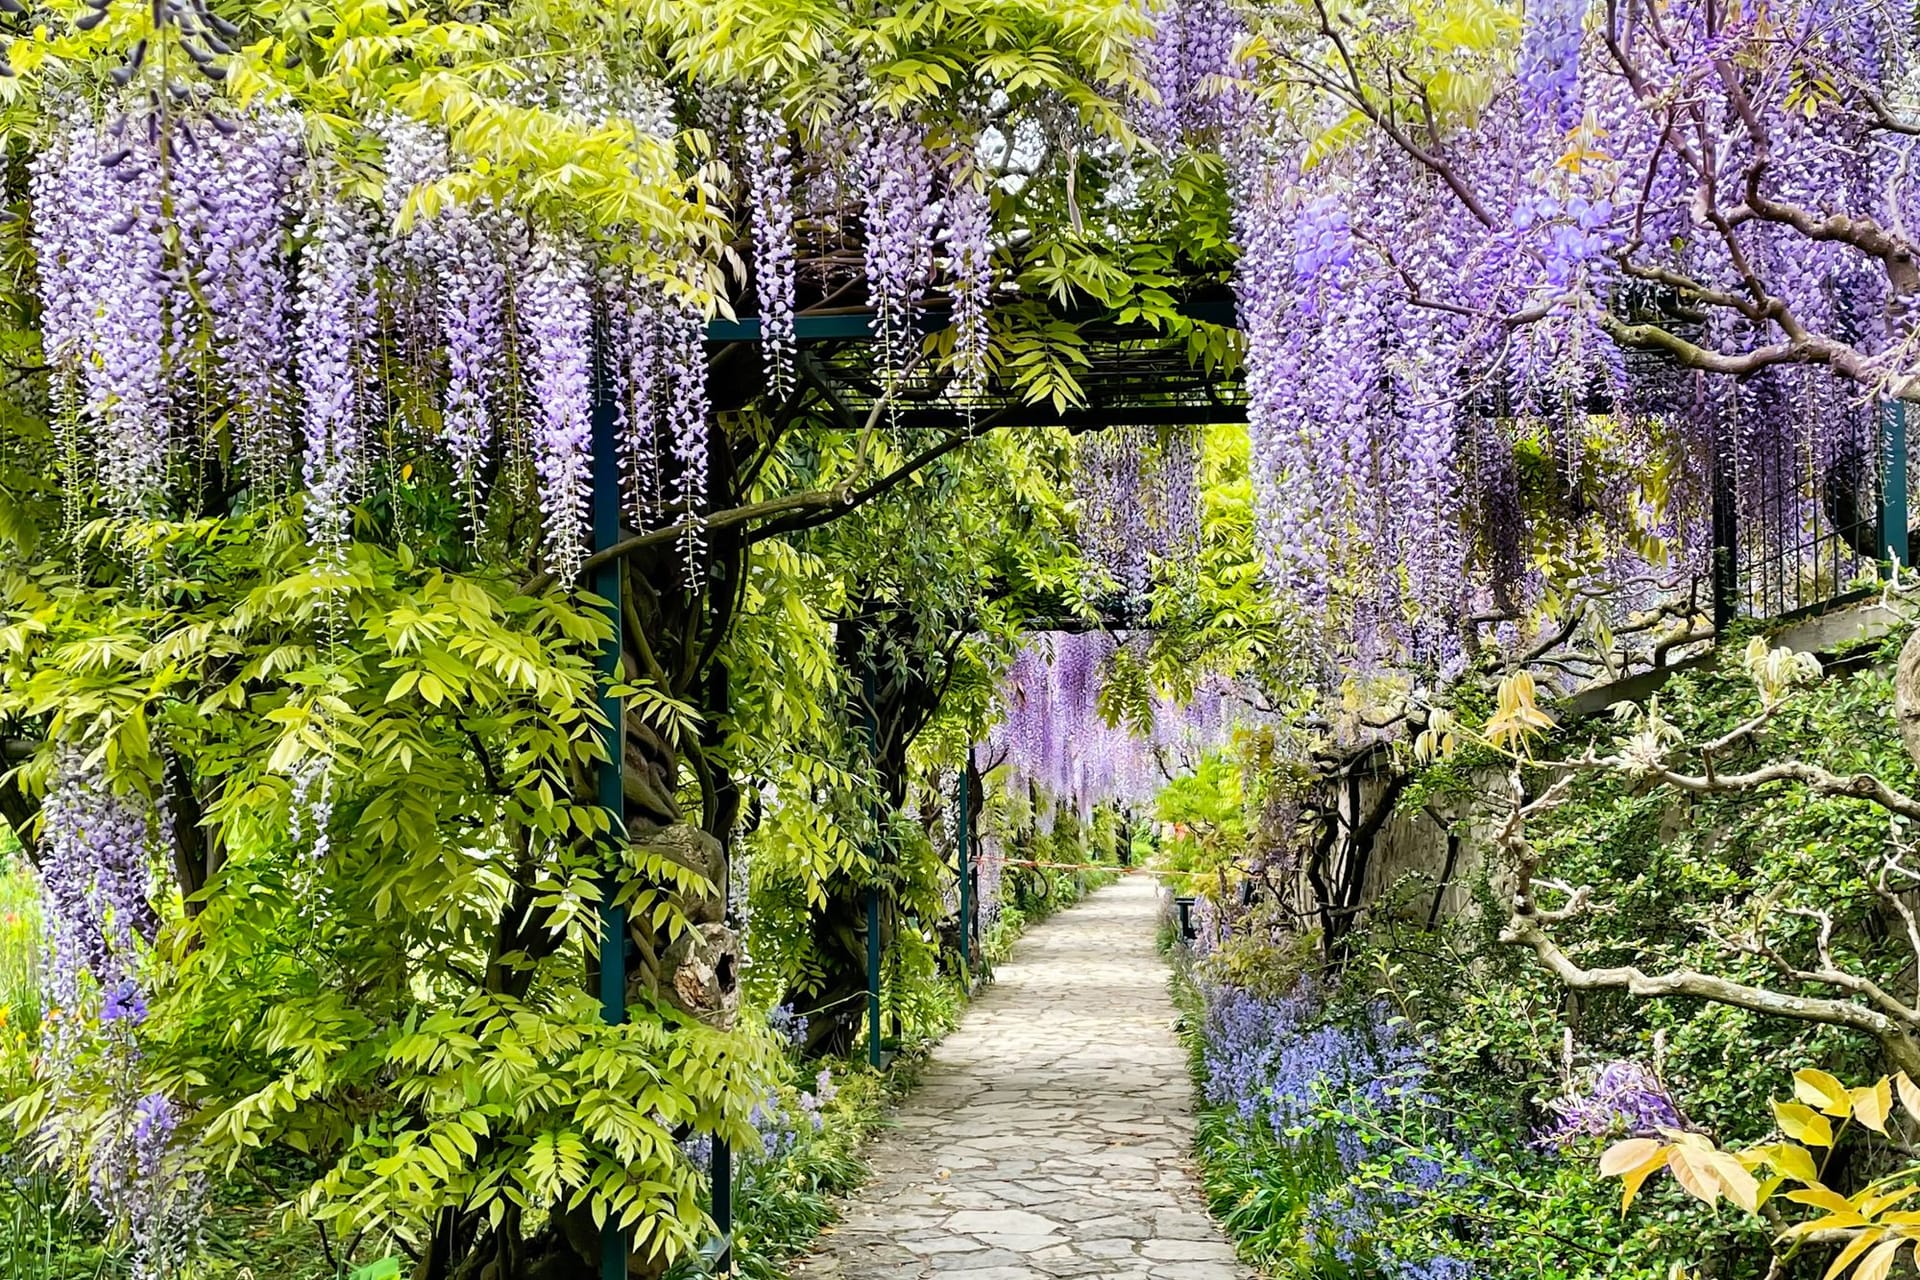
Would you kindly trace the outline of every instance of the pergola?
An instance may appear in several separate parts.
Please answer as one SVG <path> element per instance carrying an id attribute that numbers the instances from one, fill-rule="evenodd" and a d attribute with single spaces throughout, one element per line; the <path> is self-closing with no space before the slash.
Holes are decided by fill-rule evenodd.
<path id="1" fill-rule="evenodd" d="M 829 421 L 853 432 L 883 420 L 903 433 L 936 440 L 933 451 L 958 446 L 989 430 L 1054 427 L 1081 433 L 1126 426 L 1187 426 L 1246 421 L 1245 393 L 1237 371 L 1197 367 L 1177 340 L 1145 323 L 1125 321 L 1111 311 L 1088 303 L 1053 310 L 1082 337 L 1087 364 L 1075 374 L 1083 392 L 1080 404 L 1031 403 L 1003 379 L 965 395 L 947 378 L 917 370 L 895 375 L 879 368 L 874 310 L 864 306 L 815 308 L 795 316 L 796 375 Z M 591 588 L 608 603 L 613 632 L 600 656 L 601 708 L 607 722 L 607 758 L 597 778 L 600 804 L 617 814 L 623 805 L 622 719 L 616 695 L 623 641 L 622 574 L 612 549 L 635 534 L 622 523 L 616 406 L 603 387 L 595 405 Z M 760 316 L 713 319 L 708 325 L 709 381 L 716 408 L 738 409 L 766 392 Z M 882 1066 L 880 891 L 867 890 L 867 1038 L 870 1064 Z M 715 1142 L 711 1170 L 712 1214 L 720 1234 L 703 1252 L 711 1269 L 724 1270 L 731 1253 L 732 1160 L 725 1142 Z M 972 819 L 967 775 L 963 769 L 957 800 L 962 963 L 972 964 L 976 907 L 969 853 Z M 626 948 L 603 947 L 595 980 L 604 1018 L 612 1024 L 626 1020 Z M 1179 313 L 1202 324 L 1236 325 L 1231 290 L 1210 280 L 1196 283 L 1181 298 Z M 627 1274 L 624 1235 L 610 1226 L 602 1234 L 602 1280 L 621 1280 Z M 601 906 L 601 937 L 626 939 L 626 914 L 609 890 Z M 921 332 L 938 332 L 951 320 L 949 307 L 936 301 L 917 316 Z M 864 726 L 873 742 L 872 714 Z"/>

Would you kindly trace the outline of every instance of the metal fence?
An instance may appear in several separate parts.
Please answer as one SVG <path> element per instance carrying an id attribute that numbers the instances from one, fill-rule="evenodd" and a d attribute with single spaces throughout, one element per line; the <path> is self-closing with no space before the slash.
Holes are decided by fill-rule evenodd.
<path id="1" fill-rule="evenodd" d="M 1897 402 L 1877 407 L 1867 443 L 1850 452 L 1842 450 L 1815 466 L 1810 455 L 1792 450 L 1716 448 L 1712 477 L 1713 583 L 1716 622 L 1723 627 L 1739 617 L 1773 620 L 1813 612 L 1869 594 L 1880 567 L 1890 560 L 1912 565 L 1908 524 L 1909 478 L 1905 406 Z"/>

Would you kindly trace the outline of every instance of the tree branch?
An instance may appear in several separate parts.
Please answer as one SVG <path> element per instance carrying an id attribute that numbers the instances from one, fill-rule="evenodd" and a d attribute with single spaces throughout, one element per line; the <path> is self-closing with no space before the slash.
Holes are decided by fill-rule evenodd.
<path id="1" fill-rule="evenodd" d="M 813 510 L 790 514 L 752 531 L 748 536 L 749 545 L 766 539 L 827 524 L 889 492 L 937 460 L 979 438 L 975 433 L 962 431 L 923 451 L 893 471 L 858 491 L 840 494 L 833 503 Z"/>
<path id="2" fill-rule="evenodd" d="M 809 491 L 728 509 L 627 538 L 588 557 L 581 568 L 586 571 L 650 548 L 673 542 L 689 532 L 727 527 L 766 516 L 799 509 L 830 506 L 845 500 L 845 495 L 828 491 Z M 553 585 L 557 578 L 551 571 L 543 571 L 530 579 L 521 587 L 521 595 L 536 595 Z"/>
<path id="3" fill-rule="evenodd" d="M 1567 989 L 1580 992 L 1622 990 L 1641 997 L 1686 997 L 1706 1000 L 1759 1013 L 1853 1029 L 1877 1038 L 1895 1064 L 1911 1074 L 1920 1067 L 1920 1044 L 1913 1039 L 1910 1030 L 1883 1013 L 1846 1000 L 1795 996 L 1686 969 L 1651 975 L 1633 966 L 1585 969 L 1567 956 L 1530 915 L 1516 911 L 1501 932 L 1501 942 L 1531 950 L 1540 964 L 1555 975 Z"/>

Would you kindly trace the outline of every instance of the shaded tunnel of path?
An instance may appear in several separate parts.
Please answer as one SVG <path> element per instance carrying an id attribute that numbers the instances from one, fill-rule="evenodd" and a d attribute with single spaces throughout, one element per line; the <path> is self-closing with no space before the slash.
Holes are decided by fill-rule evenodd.
<path id="1" fill-rule="evenodd" d="M 1165 963 L 1155 954 L 1156 885 L 1134 875 L 1030 931 L 955 1032 L 936 1050 L 922 1078 L 870 1152 L 875 1173 L 815 1254 L 793 1264 L 793 1280 L 908 1280 L 935 1276 L 964 1280 L 1047 1280 L 1054 1277 L 1114 1277 L 1138 1280 L 1241 1280 L 1248 1274 L 1207 1215 L 1189 1165 L 1193 1089 L 1173 1023 Z"/>

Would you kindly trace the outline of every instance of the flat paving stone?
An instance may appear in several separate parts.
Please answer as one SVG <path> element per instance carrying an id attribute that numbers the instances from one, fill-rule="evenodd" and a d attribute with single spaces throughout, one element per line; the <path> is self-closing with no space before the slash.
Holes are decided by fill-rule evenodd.
<path id="1" fill-rule="evenodd" d="M 1245 1280 L 1249 1275 L 1206 1212 L 1186 1157 L 1193 1099 L 1184 1052 L 1176 1038 L 1164 964 L 1154 952 L 1157 888 L 1147 877 L 1129 877 L 1031 930 L 956 1031 L 935 1051 L 921 1082 L 869 1153 L 875 1173 L 812 1255 L 793 1264 L 791 1280 L 1051 1280 L 1092 1276 L 1146 1280 Z"/>

